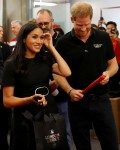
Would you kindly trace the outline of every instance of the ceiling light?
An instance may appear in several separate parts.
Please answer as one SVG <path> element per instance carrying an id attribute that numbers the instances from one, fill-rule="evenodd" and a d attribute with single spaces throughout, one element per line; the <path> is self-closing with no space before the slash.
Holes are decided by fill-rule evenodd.
<path id="1" fill-rule="evenodd" d="M 34 2 L 34 6 L 56 6 L 57 4 L 56 3 L 52 3 L 42 2 Z"/>

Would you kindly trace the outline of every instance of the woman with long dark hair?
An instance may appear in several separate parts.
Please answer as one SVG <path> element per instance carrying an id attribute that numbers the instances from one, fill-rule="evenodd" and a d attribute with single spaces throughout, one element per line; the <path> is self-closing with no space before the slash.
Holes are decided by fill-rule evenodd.
<path id="1" fill-rule="evenodd" d="M 71 75 L 71 71 L 66 63 L 53 46 L 52 41 L 52 36 L 48 33 L 43 33 L 42 29 L 33 21 L 29 21 L 29 22 L 22 26 L 17 39 L 17 43 L 13 52 L 11 56 L 7 61 L 4 68 L 2 84 L 3 92 L 3 98 L 4 106 L 8 108 L 12 108 L 11 130 L 10 149 L 13 150 L 41 150 L 43 149 L 42 145 L 42 141 L 38 138 L 37 140 L 35 132 L 37 128 L 36 129 L 33 122 L 37 120 L 39 123 L 42 119 L 42 110 L 43 106 L 49 112 L 54 112 L 52 113 L 58 112 L 54 104 L 54 101 L 50 91 L 49 82 L 50 77 L 51 79 L 52 72 L 66 77 Z M 46 54 L 42 52 L 42 46 L 44 45 L 48 48 L 54 59 L 49 59 Z M 44 93 L 40 92 L 41 89 Z M 41 134 L 40 132 L 36 134 Z M 42 128 L 41 131 L 42 133 Z"/>

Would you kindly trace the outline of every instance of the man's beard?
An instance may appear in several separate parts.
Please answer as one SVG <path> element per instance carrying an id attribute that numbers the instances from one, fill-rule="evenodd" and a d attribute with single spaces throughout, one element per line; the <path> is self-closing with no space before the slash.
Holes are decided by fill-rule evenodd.
<path id="1" fill-rule="evenodd" d="M 42 28 L 43 32 L 45 33 L 49 33 L 50 31 L 50 29 L 48 28 Z"/>

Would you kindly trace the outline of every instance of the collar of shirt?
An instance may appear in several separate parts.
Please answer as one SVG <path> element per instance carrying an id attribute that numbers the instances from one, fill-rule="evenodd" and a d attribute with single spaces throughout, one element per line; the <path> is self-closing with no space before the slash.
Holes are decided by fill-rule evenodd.
<path id="1" fill-rule="evenodd" d="M 89 38 L 95 35 L 95 29 L 91 28 L 91 33 Z M 74 27 L 71 31 L 71 33 L 72 37 L 76 37 Z"/>

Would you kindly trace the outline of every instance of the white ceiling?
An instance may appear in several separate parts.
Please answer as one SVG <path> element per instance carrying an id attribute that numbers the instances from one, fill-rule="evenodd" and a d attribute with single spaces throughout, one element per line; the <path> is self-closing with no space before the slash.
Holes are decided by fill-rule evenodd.
<path id="1" fill-rule="evenodd" d="M 71 1 L 69 0 L 41 0 L 43 2 L 58 3 L 58 4 L 61 3 L 69 3 Z M 40 0 L 35 0 L 33 1 L 39 2 Z"/>

